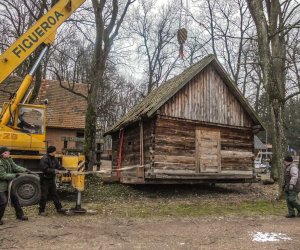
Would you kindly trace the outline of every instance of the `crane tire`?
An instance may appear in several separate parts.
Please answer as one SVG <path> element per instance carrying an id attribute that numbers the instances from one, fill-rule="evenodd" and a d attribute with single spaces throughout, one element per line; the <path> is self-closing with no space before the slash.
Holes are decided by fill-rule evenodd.
<path id="1" fill-rule="evenodd" d="M 12 184 L 11 188 L 11 192 L 15 194 L 18 198 L 21 206 L 30 206 L 38 203 L 40 199 L 41 195 L 40 180 L 38 176 L 30 174 L 25 174 L 27 175 L 22 175 L 15 179 Z"/>

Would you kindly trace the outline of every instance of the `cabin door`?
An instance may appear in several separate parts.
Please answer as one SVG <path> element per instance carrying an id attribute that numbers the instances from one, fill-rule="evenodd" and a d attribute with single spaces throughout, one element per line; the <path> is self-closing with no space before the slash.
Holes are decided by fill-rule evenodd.
<path id="1" fill-rule="evenodd" d="M 220 134 L 220 130 L 212 129 L 201 128 L 196 130 L 196 172 L 221 172 L 221 159 Z"/>

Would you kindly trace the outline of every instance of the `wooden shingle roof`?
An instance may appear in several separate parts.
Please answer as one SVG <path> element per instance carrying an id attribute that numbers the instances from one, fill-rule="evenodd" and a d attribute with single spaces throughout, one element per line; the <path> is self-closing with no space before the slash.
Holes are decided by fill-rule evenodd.
<path id="1" fill-rule="evenodd" d="M 214 55 L 208 55 L 198 62 L 191 66 L 185 70 L 180 74 L 167 81 L 147 95 L 145 99 L 135 106 L 112 127 L 104 134 L 110 134 L 140 119 L 140 117 L 150 117 L 165 103 L 173 96 L 208 65 L 212 65 L 217 71 L 229 89 L 238 100 L 256 125 L 262 125 L 258 117 L 253 109 L 245 98 L 228 75 L 225 70 L 217 59 Z"/>

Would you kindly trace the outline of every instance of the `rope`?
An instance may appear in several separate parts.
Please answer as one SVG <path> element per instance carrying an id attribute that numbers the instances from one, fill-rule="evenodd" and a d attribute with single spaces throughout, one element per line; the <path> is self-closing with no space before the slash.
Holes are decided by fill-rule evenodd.
<path id="1" fill-rule="evenodd" d="M 185 5 L 186 9 L 185 13 L 186 11 L 185 18 L 185 25 L 187 28 L 188 22 L 187 13 L 189 8 L 189 4 L 188 0 L 186 0 L 186 7 Z"/>
<path id="2" fill-rule="evenodd" d="M 7 207 L 11 207 L 11 191 L 12 185 L 14 181 L 14 178 L 13 180 L 9 182 L 8 189 L 8 194 L 7 203 Z"/>
<path id="3" fill-rule="evenodd" d="M 181 6 L 180 10 L 179 23 L 179 28 L 178 28 L 180 31 L 181 27 L 182 14 L 183 2 L 182 0 L 180 2 Z"/>
<path id="4" fill-rule="evenodd" d="M 114 172 L 129 170 L 136 168 L 136 166 L 132 166 L 130 167 L 124 167 L 117 169 L 100 170 L 96 171 L 72 171 L 64 170 L 58 171 L 58 174 L 75 174 L 73 175 L 80 174 L 103 174 Z M 37 175 L 45 173 L 41 171 L 33 172 L 30 174 L 35 174 Z"/>
<path id="5" fill-rule="evenodd" d="M 118 165 L 117 163 L 118 169 L 117 175 L 120 179 L 120 173 L 122 158 L 122 150 L 124 138 L 124 129 L 121 130 L 121 134 L 120 143 L 119 150 Z"/>
<path id="6" fill-rule="evenodd" d="M 68 173 L 76 175 L 77 174 L 107 174 L 107 173 L 123 171 L 128 170 L 134 169 L 138 166 L 131 166 L 129 167 L 125 167 L 114 169 L 103 170 L 93 171 L 58 171 L 58 174 L 61 174 Z M 33 173 L 38 174 L 39 174 L 44 172 L 35 172 Z"/>

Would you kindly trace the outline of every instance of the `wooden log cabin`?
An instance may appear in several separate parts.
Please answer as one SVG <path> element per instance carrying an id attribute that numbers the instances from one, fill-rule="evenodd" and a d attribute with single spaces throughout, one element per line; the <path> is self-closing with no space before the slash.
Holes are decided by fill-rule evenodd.
<path id="1" fill-rule="evenodd" d="M 122 183 L 131 183 L 135 184 L 142 183 L 182 183 L 251 182 L 255 177 L 253 172 L 254 166 L 253 156 L 254 148 L 254 134 L 264 128 L 254 111 L 227 74 L 214 55 L 209 55 L 187 69 L 177 76 L 169 80 L 153 91 L 140 103 L 124 116 L 121 120 L 104 134 L 112 136 L 112 174 Z"/>

